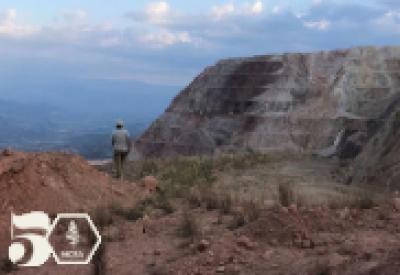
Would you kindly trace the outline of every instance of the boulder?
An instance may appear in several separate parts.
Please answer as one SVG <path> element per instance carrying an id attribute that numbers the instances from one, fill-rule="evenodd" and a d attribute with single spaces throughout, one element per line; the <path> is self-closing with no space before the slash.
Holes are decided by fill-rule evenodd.
<path id="1" fill-rule="evenodd" d="M 208 241 L 204 239 L 200 241 L 197 247 L 198 251 L 203 252 L 208 249 L 210 245 L 209 241 Z"/>
<path id="2" fill-rule="evenodd" d="M 155 193 L 158 187 L 158 180 L 153 176 L 145 176 L 142 181 L 145 188 L 149 193 Z"/>

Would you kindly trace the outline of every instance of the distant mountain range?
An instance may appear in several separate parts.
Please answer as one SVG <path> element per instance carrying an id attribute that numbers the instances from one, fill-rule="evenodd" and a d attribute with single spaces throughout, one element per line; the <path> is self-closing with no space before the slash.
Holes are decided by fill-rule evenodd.
<path id="1" fill-rule="evenodd" d="M 79 81 L 65 80 L 42 82 L 31 79 L 19 82 L 7 80 L 0 83 L 0 148 L 11 147 L 18 149 L 32 151 L 65 150 L 79 153 L 88 159 L 99 159 L 111 157 L 110 137 L 115 121 L 121 118 L 126 122 L 126 127 L 134 137 L 141 133 L 163 111 L 179 88 L 151 85 L 130 81 L 108 81 L 92 80 L 83 82 Z"/>

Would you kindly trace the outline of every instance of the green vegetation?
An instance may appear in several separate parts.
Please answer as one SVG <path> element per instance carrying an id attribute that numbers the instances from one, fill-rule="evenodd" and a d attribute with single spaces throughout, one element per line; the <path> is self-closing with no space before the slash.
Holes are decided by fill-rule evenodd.
<path id="1" fill-rule="evenodd" d="M 370 192 L 364 191 L 357 194 L 355 196 L 354 201 L 352 206 L 356 208 L 363 209 L 371 209 L 376 206 L 377 206 L 377 200 L 374 194 Z"/>
<path id="2" fill-rule="evenodd" d="M 126 177 L 130 180 L 137 181 L 148 175 L 152 175 L 167 181 L 171 181 L 181 185 L 193 185 L 199 183 L 211 183 L 215 181 L 215 177 L 212 173 L 216 171 L 235 170 L 243 170 L 266 164 L 271 163 L 285 156 L 281 154 L 277 154 L 273 156 L 259 153 L 248 153 L 246 154 L 222 155 L 214 158 L 206 157 L 179 157 L 169 160 L 153 159 L 149 159 L 132 162 L 127 164 L 127 173 Z"/>
<path id="3" fill-rule="evenodd" d="M 272 162 L 278 160 L 276 159 L 282 157 L 282 155 L 271 156 L 269 155 L 253 152 L 249 152 L 251 153 L 243 154 L 227 155 L 223 155 L 219 157 L 215 160 L 215 169 L 219 171 L 223 171 L 228 169 L 233 170 L 243 170 L 255 167 L 255 166 L 264 165 Z"/>
<path id="4" fill-rule="evenodd" d="M 226 155 L 215 158 L 199 157 L 180 157 L 169 160 L 150 159 L 127 163 L 126 174 L 126 178 L 136 182 L 149 175 L 154 176 L 160 180 L 158 190 L 152 197 L 144 199 L 129 209 L 124 209 L 115 205 L 111 207 L 113 213 L 130 221 L 135 221 L 142 218 L 144 214 L 153 209 L 160 209 L 166 214 L 173 213 L 180 206 L 185 206 L 191 208 L 202 208 L 210 211 L 215 210 L 219 211 L 223 215 L 236 215 L 236 227 L 254 220 L 258 217 L 258 212 L 259 206 L 255 206 L 255 199 L 250 204 L 248 200 L 243 201 L 233 196 L 230 191 L 217 185 L 218 174 L 225 171 L 238 170 L 244 170 L 264 165 L 272 161 L 274 159 L 264 154 L 249 153 L 241 155 Z M 182 229 L 184 235 L 191 235 L 195 232 L 190 233 L 195 228 L 190 219 L 184 215 Z M 233 210 L 237 205 L 244 209 L 244 213 L 239 214 L 235 214 Z M 100 221 L 102 224 L 107 217 L 100 217 Z"/>

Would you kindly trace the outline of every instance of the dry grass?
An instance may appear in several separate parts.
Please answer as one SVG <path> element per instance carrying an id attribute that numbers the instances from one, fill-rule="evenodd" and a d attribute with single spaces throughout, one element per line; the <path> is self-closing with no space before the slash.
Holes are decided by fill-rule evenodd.
<path id="1" fill-rule="evenodd" d="M 262 206 L 261 202 L 254 200 L 247 200 L 243 201 L 239 201 L 235 204 L 237 205 L 234 209 L 232 213 L 233 214 L 233 218 L 231 224 L 230 223 L 229 228 L 233 230 L 255 221 L 260 217 L 262 210 Z"/>
<path id="2" fill-rule="evenodd" d="M 255 166 L 264 165 L 270 163 L 276 159 L 271 155 L 257 153 L 251 152 L 253 153 L 242 154 L 226 155 L 222 155 L 215 159 L 215 169 L 219 171 L 234 170 L 245 170 L 251 168 Z"/>
<path id="3" fill-rule="evenodd" d="M 278 197 L 279 203 L 283 206 L 287 207 L 293 203 L 294 203 L 294 197 L 293 184 L 289 182 L 283 182 L 278 184 Z"/>
<path id="4" fill-rule="evenodd" d="M 373 193 L 355 187 L 338 184 L 324 174 L 324 167 L 320 160 L 314 160 L 310 158 L 299 158 L 283 154 L 267 155 L 252 153 L 239 155 L 225 155 L 214 158 L 196 157 L 181 157 L 169 160 L 147 160 L 134 162 L 127 165 L 127 176 L 129 180 L 137 180 L 149 175 L 153 175 L 159 179 L 159 189 L 155 195 L 142 201 L 127 210 L 113 206 L 111 213 L 125 217 L 128 221 L 135 221 L 143 217 L 150 208 L 163 210 L 165 214 L 169 214 L 184 207 L 195 208 L 201 208 L 211 211 L 219 211 L 219 215 L 231 215 L 233 219 L 231 228 L 237 228 L 257 220 L 264 208 L 279 205 L 288 207 L 292 204 L 305 207 L 324 206 L 332 208 L 355 208 L 366 209 L 374 207 L 379 198 Z M 198 230 L 198 226 L 192 215 L 187 214 L 188 210 L 182 215 L 181 235 L 188 237 L 195 236 Z M 107 226 L 110 221 L 108 211 L 102 211 L 97 216 L 98 223 Z"/>
<path id="5" fill-rule="evenodd" d="M 111 211 L 113 214 L 124 218 L 129 221 L 136 221 L 142 218 L 143 218 L 144 214 L 145 214 L 146 206 L 150 204 L 149 199 L 146 199 L 139 202 L 132 207 L 128 208 L 124 208 L 120 206 L 115 204 L 110 207 Z"/>
<path id="6" fill-rule="evenodd" d="M 354 187 L 335 185 L 331 186 L 315 185 L 304 185 L 300 184 L 293 187 L 292 191 L 293 195 L 293 203 L 296 203 L 297 205 L 309 207 L 314 206 L 326 206 L 330 208 L 337 209 L 348 207 L 352 208 L 369 209 L 377 205 L 379 198 L 376 194 Z"/>
<path id="7" fill-rule="evenodd" d="M 180 225 L 178 229 L 178 233 L 181 237 L 195 239 L 200 233 L 200 227 L 199 222 L 196 217 L 196 216 L 191 213 L 187 210 L 184 210 L 181 217 L 181 221 Z"/>
<path id="8" fill-rule="evenodd" d="M 123 217 L 127 220 L 133 222 L 143 218 L 145 214 L 149 212 L 153 209 L 158 209 L 162 210 L 166 214 L 170 214 L 174 212 L 175 208 L 171 202 L 171 198 L 169 198 L 163 193 L 158 193 L 153 196 L 146 198 L 140 201 L 131 207 L 127 208 L 124 208 L 120 206 L 115 204 L 110 206 L 110 212 L 115 215 Z"/>

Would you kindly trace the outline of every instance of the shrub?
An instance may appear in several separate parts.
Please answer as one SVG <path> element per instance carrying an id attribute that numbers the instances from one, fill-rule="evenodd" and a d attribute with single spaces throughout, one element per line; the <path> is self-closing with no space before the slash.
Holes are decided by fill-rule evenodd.
<path id="1" fill-rule="evenodd" d="M 247 221 L 248 222 L 252 222 L 258 219 L 260 215 L 261 211 L 261 209 L 257 203 L 253 200 L 249 200 L 242 203 L 242 205 L 244 212 L 245 217 Z"/>
<path id="2" fill-rule="evenodd" d="M 140 219 L 143 218 L 146 206 L 149 202 L 148 200 L 144 200 L 142 201 L 141 201 L 137 204 L 134 207 L 125 209 L 121 208 L 115 208 L 113 209 L 113 213 L 122 217 L 129 221 L 135 221 Z"/>
<path id="3" fill-rule="evenodd" d="M 136 221 L 142 218 L 143 218 L 144 214 L 142 210 L 137 208 L 132 208 L 128 210 L 124 213 L 124 216 L 127 220 L 132 221 Z"/>
<path id="4" fill-rule="evenodd" d="M 199 226 L 195 216 L 188 211 L 184 211 L 182 214 L 182 218 L 181 223 L 178 229 L 178 231 L 179 235 L 185 238 L 192 238 L 196 237 L 199 233 Z"/>
<path id="5" fill-rule="evenodd" d="M 156 175 L 159 171 L 159 166 L 156 160 L 150 159 L 140 161 L 136 162 L 133 163 L 132 171 L 133 173 L 133 179 L 135 180 L 139 180 L 146 176 L 152 175 Z"/>
<path id="6" fill-rule="evenodd" d="M 168 270 L 166 266 L 162 265 L 158 265 L 154 266 L 150 266 L 149 269 L 149 274 L 152 275 L 166 275 L 171 273 L 169 272 L 168 271 Z"/>
<path id="7" fill-rule="evenodd" d="M 186 198 L 188 202 L 190 207 L 193 208 L 197 208 L 202 206 L 202 198 L 201 193 L 199 189 L 200 188 L 191 188 L 188 193 Z"/>
<path id="8" fill-rule="evenodd" d="M 202 192 L 202 196 L 201 199 L 204 206 L 207 210 L 214 210 L 219 208 L 220 206 L 220 201 L 218 196 L 213 190 L 205 189 L 206 190 Z"/>
<path id="9" fill-rule="evenodd" d="M 152 203 L 154 207 L 163 210 L 166 214 L 170 214 L 174 212 L 175 210 L 175 209 L 165 194 L 157 194 Z"/>
<path id="10" fill-rule="evenodd" d="M 278 186 L 278 195 L 279 203 L 283 206 L 287 207 L 294 202 L 294 196 L 293 187 L 291 183 L 286 182 L 284 183 L 280 183 Z"/>
<path id="11" fill-rule="evenodd" d="M 241 227 L 245 225 L 246 225 L 246 220 L 245 216 L 243 212 L 238 212 L 233 215 L 233 219 L 231 223 L 228 227 L 229 229 L 233 230 Z"/>
<path id="12" fill-rule="evenodd" d="M 213 172 L 213 164 L 212 160 L 208 159 L 183 159 L 177 158 L 170 166 L 162 175 L 163 180 L 170 184 L 181 187 L 186 187 L 196 185 L 210 185 L 215 179 Z"/>
<path id="13" fill-rule="evenodd" d="M 113 223 L 113 219 L 112 215 L 111 210 L 109 207 L 102 206 L 95 208 L 91 217 L 92 217 L 95 224 L 101 229 L 112 224 Z"/>
<path id="14" fill-rule="evenodd" d="M 230 226 L 228 228 L 232 230 L 236 229 L 256 220 L 260 217 L 261 212 L 261 208 L 258 203 L 253 200 L 250 200 L 246 201 L 242 201 L 240 205 L 239 210 L 234 213 L 232 222 Z"/>
<path id="15" fill-rule="evenodd" d="M 369 192 L 362 192 L 357 198 L 355 203 L 357 204 L 354 206 L 360 209 L 371 209 L 376 206 L 376 204 L 375 199 L 373 194 Z"/>
<path id="16" fill-rule="evenodd" d="M 251 168 L 257 165 L 268 163 L 272 160 L 270 156 L 252 151 L 244 154 L 226 155 L 219 156 L 215 161 L 215 168 L 221 171 L 230 168 L 236 170 L 241 170 Z"/>
<path id="17" fill-rule="evenodd" d="M 231 213 L 233 204 L 233 201 L 231 195 L 226 195 L 220 200 L 220 204 L 219 207 L 222 212 L 222 213 L 227 214 Z"/>

